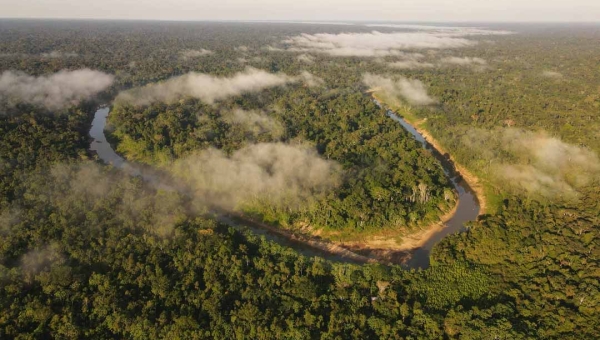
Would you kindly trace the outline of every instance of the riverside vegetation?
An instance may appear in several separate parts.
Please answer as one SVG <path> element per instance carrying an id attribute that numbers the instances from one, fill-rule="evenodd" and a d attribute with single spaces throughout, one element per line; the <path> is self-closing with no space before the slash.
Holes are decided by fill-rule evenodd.
<path id="1" fill-rule="evenodd" d="M 478 45 L 424 53 L 410 65 L 448 62 L 444 66 L 397 68 L 400 56 L 358 57 L 284 51 L 280 41 L 299 34 L 369 32 L 373 28 L 288 24 L 5 21 L 0 21 L 0 70 L 42 76 L 65 70 L 88 68 L 114 75 L 114 82 L 86 99 L 72 100 L 59 108 L 4 96 L 0 109 L 0 330 L 1 338 L 322 338 L 503 339 L 538 338 L 571 339 L 599 337 L 600 285 L 598 234 L 600 210 L 597 170 L 599 93 L 598 64 L 598 26 L 500 26 L 517 34 L 477 37 Z M 406 233 L 428 225 L 453 206 L 451 190 L 439 164 L 365 96 L 365 73 L 398 83 L 400 77 L 422 80 L 433 102 L 409 105 L 402 93 L 390 93 L 388 104 L 429 131 L 458 162 L 480 177 L 489 205 L 486 214 L 468 226 L 468 231 L 447 237 L 435 247 L 429 269 L 409 272 L 399 266 L 342 264 L 302 255 L 252 234 L 213 221 L 198 205 L 198 198 L 162 189 L 98 163 L 90 153 L 88 132 L 95 108 L 131 88 L 150 84 L 192 71 L 227 79 L 249 67 L 298 78 L 305 70 L 316 77 L 209 102 L 188 97 L 142 105 L 115 102 L 110 118 L 112 137 L 118 151 L 130 159 L 167 168 L 198 153 L 217 148 L 223 160 L 259 143 L 287 145 L 316 151 L 307 155 L 327 161 L 338 181 L 330 188 L 311 187 L 299 204 L 270 206 L 263 200 L 235 201 L 234 207 L 281 227 L 322 229 L 324 238 L 345 239 L 397 230 Z M 529 177 L 515 177 L 515 168 Z M 398 29 L 381 27 L 383 33 Z"/>

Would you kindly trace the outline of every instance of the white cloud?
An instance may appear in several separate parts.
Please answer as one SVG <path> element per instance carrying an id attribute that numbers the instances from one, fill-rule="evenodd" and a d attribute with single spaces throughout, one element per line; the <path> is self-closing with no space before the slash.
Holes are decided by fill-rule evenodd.
<path id="1" fill-rule="evenodd" d="M 62 58 L 77 57 L 78 55 L 77 53 L 71 52 L 64 52 L 56 51 L 52 51 L 49 53 L 42 53 L 41 55 L 42 57 L 51 58 Z"/>
<path id="2" fill-rule="evenodd" d="M 453 48 L 471 46 L 475 44 L 475 42 L 463 38 L 443 36 L 427 33 L 383 33 L 375 31 L 370 33 L 349 33 L 333 34 L 325 33 L 312 35 L 308 34 L 293 37 L 283 41 L 291 46 L 290 51 L 316 52 L 325 53 L 334 56 L 349 56 L 370 57 L 379 56 L 402 55 L 401 50 L 412 49 L 434 49 Z"/>
<path id="3" fill-rule="evenodd" d="M 172 169 L 175 176 L 193 190 L 197 199 L 231 209 L 259 201 L 274 206 L 296 207 L 304 204 L 314 196 L 327 191 L 338 185 L 341 168 L 337 163 L 321 158 L 313 149 L 279 143 L 261 143 L 235 151 L 230 157 L 218 150 L 212 149 L 202 151 L 175 162 Z"/>
<path id="4" fill-rule="evenodd" d="M 465 36 L 480 35 L 506 35 L 513 34 L 514 32 L 503 30 L 493 30 L 477 27 L 442 26 L 425 25 L 407 24 L 367 24 L 368 27 L 384 27 L 404 29 L 418 31 L 423 31 L 436 32 L 445 35 Z"/>
<path id="5" fill-rule="evenodd" d="M 498 128 L 493 130 L 471 129 L 461 138 L 464 146 L 470 148 L 480 155 L 480 159 L 491 165 L 491 169 L 498 180 L 508 188 L 516 189 L 518 191 L 550 198 L 562 197 L 571 198 L 575 197 L 578 189 L 600 182 L 600 161 L 597 155 L 591 150 L 563 142 L 542 132 L 535 132 L 517 128 Z"/>
<path id="6" fill-rule="evenodd" d="M 389 67 L 400 69 L 408 69 L 427 68 L 431 68 L 435 66 L 433 63 L 419 61 L 425 56 L 423 54 L 417 53 L 404 53 L 402 56 L 402 60 L 389 63 L 388 64 Z"/>
<path id="7" fill-rule="evenodd" d="M 403 32 L 384 33 L 376 31 L 369 33 L 348 33 L 332 34 L 328 33 L 312 34 L 304 34 L 287 39 L 282 42 L 288 45 L 288 51 L 307 52 L 317 52 L 337 56 L 377 57 L 402 55 L 402 50 L 425 49 L 440 49 L 459 48 L 471 46 L 478 42 L 464 38 L 475 35 L 491 35 L 508 34 L 512 32 L 488 30 L 470 27 L 444 27 L 413 25 L 376 24 L 366 26 L 375 26 L 411 29 L 411 31 Z M 281 48 L 270 46 L 271 50 L 282 50 Z"/>
<path id="8" fill-rule="evenodd" d="M 47 76 L 33 77 L 22 72 L 4 71 L 0 77 L 0 102 L 10 107 L 20 103 L 27 103 L 44 107 L 50 110 L 56 110 L 64 108 L 71 105 L 76 105 L 81 101 L 87 99 L 109 87 L 113 82 L 114 76 L 101 72 L 88 69 L 83 69 L 72 71 L 63 71 Z"/>
<path id="9" fill-rule="evenodd" d="M 286 52 L 287 50 L 269 45 L 263 48 L 270 52 Z"/>
<path id="10" fill-rule="evenodd" d="M 549 78 L 559 79 L 564 77 L 563 76 L 560 72 L 553 71 L 549 71 L 547 70 L 542 72 L 542 76 Z"/>
<path id="11" fill-rule="evenodd" d="M 224 115 L 224 119 L 228 122 L 242 126 L 247 131 L 251 133 L 255 136 L 265 133 L 268 133 L 275 138 L 278 138 L 282 136 L 284 132 L 284 128 L 280 123 L 263 112 L 254 110 L 250 111 L 243 110 L 239 108 L 225 114 Z"/>
<path id="12" fill-rule="evenodd" d="M 210 55 L 215 53 L 211 51 L 206 49 L 195 50 L 191 49 L 187 49 L 180 52 L 181 57 L 184 59 L 188 59 L 200 57 Z"/>
<path id="13" fill-rule="evenodd" d="M 172 78 L 160 83 L 156 83 L 122 92 L 117 96 L 116 101 L 138 105 L 147 105 L 154 102 L 172 102 L 185 97 L 197 98 L 207 103 L 211 104 L 218 100 L 247 93 L 260 91 L 269 88 L 304 81 L 309 87 L 320 84 L 320 78 L 314 76 L 307 72 L 302 72 L 300 76 L 291 76 L 281 73 L 276 74 L 253 68 L 248 68 L 245 72 L 240 72 L 230 77 L 218 77 L 206 74 L 192 72 L 185 75 Z"/>
<path id="14" fill-rule="evenodd" d="M 365 74 L 363 78 L 364 83 L 376 92 L 381 92 L 386 97 L 395 101 L 398 101 L 401 97 L 411 104 L 416 105 L 429 105 L 437 102 L 433 98 L 429 96 L 424 84 L 421 81 L 414 79 L 401 78 L 397 80 L 371 74 Z"/>
<path id="15" fill-rule="evenodd" d="M 487 63 L 484 59 L 475 57 L 471 58 L 472 57 L 448 57 L 441 59 L 440 63 L 445 64 L 464 65 L 462 66 L 470 65 L 478 65 L 483 66 L 487 65 Z"/>
<path id="16" fill-rule="evenodd" d="M 425 62 L 421 62 L 414 60 L 401 60 L 403 61 L 399 61 L 388 63 L 389 68 L 390 67 L 400 69 L 409 69 L 428 68 L 433 68 L 435 65 L 431 63 Z"/>
<path id="17" fill-rule="evenodd" d="M 352 26 L 355 24 L 351 23 L 344 22 L 324 21 L 298 21 L 278 20 L 252 20 L 248 21 L 243 21 L 241 22 L 250 23 L 266 23 L 289 24 L 298 24 L 319 25 L 333 25 Z"/>
<path id="18" fill-rule="evenodd" d="M 315 76 L 312 74 L 306 71 L 302 71 L 300 75 L 296 78 L 302 80 L 307 86 L 312 87 L 321 86 L 325 84 L 324 80 L 322 78 Z"/>
<path id="19" fill-rule="evenodd" d="M 305 63 L 310 64 L 314 63 L 314 57 L 308 54 L 304 53 L 296 57 L 297 60 Z"/>
<path id="20" fill-rule="evenodd" d="M 65 259 L 61 252 L 59 243 L 51 243 L 47 245 L 30 250 L 20 258 L 20 266 L 23 271 L 28 274 L 36 274 L 42 271 L 47 270 L 54 265 L 64 262 Z"/>
<path id="21" fill-rule="evenodd" d="M 250 51 L 250 48 L 248 46 L 242 45 L 240 46 L 238 46 L 233 49 L 236 51 L 245 53 Z"/>

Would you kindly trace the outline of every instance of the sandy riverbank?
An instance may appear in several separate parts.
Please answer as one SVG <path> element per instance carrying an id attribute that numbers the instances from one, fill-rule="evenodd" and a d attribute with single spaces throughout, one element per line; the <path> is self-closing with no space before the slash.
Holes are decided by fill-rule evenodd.
<path id="1" fill-rule="evenodd" d="M 362 262 L 371 262 L 377 261 L 387 263 L 405 263 L 416 249 L 423 247 L 433 236 L 444 229 L 446 223 L 455 215 L 459 205 L 459 201 L 457 197 L 453 208 L 440 217 L 440 221 L 421 228 L 415 232 L 410 232 L 402 229 L 394 230 L 386 230 L 374 235 L 370 235 L 355 241 L 329 241 L 334 235 L 307 227 L 302 229 L 301 235 L 259 223 L 264 227 L 295 240 L 325 251 Z M 480 206 L 479 215 L 485 214 L 486 208 L 486 201 L 483 188 L 478 178 L 456 161 L 426 129 L 422 126 L 426 120 L 416 121 L 402 117 L 417 130 L 436 151 L 443 155 L 447 155 L 452 162 L 455 169 L 465 181 L 474 193 Z M 372 94 L 375 99 L 383 103 L 376 95 Z"/>
<path id="2" fill-rule="evenodd" d="M 438 140 L 433 137 L 430 132 L 423 127 L 423 125 L 426 121 L 426 119 L 416 121 L 410 117 L 402 116 L 403 119 L 414 127 L 416 131 L 420 133 L 433 148 L 443 155 L 446 155 L 453 163 L 456 170 L 475 193 L 480 206 L 479 216 L 486 213 L 487 203 L 483 186 L 481 183 L 480 179 L 462 165 L 449 153 L 445 149 Z M 382 103 L 386 103 L 372 91 L 369 91 L 373 98 Z M 393 106 L 391 109 L 394 110 Z"/>
<path id="3" fill-rule="evenodd" d="M 427 141 L 434 148 L 443 155 L 449 155 L 449 159 L 453 162 L 456 170 L 475 193 L 480 206 L 479 216 L 485 214 L 487 204 L 483 186 L 479 178 L 472 173 L 462 165 L 456 161 L 456 159 L 443 148 L 440 143 L 427 130 L 422 127 L 422 124 L 427 120 L 422 120 L 417 122 L 413 122 L 405 117 L 403 118 L 412 125 Z"/>
<path id="4" fill-rule="evenodd" d="M 225 223 L 233 218 L 237 224 L 246 225 L 269 231 L 297 243 L 301 246 L 305 246 L 347 259 L 356 263 L 404 263 L 410 259 L 413 251 L 420 248 L 437 233 L 444 229 L 445 223 L 453 217 L 457 210 L 459 202 L 457 198 L 453 209 L 441 216 L 439 221 L 412 233 L 401 229 L 394 230 L 390 229 L 354 242 L 335 242 L 329 241 L 327 235 L 322 235 L 320 230 L 304 230 L 297 232 L 283 229 L 256 221 L 242 214 L 221 214 L 221 220 Z M 482 188 L 478 183 L 478 179 L 461 166 L 455 163 L 456 168 L 476 193 L 483 210 L 485 209 L 485 202 Z M 439 143 L 425 130 L 418 124 L 408 121 L 413 127 L 427 139 L 430 144 L 440 152 L 445 154 Z M 94 122 L 91 132 L 96 128 L 101 136 L 105 138 L 103 131 L 107 113 L 98 117 L 99 109 L 95 116 L 100 118 L 101 122 Z M 116 155 L 108 142 L 104 141 L 110 152 L 108 157 L 106 152 L 98 152 L 99 157 L 108 163 L 112 163 L 110 156 Z"/>

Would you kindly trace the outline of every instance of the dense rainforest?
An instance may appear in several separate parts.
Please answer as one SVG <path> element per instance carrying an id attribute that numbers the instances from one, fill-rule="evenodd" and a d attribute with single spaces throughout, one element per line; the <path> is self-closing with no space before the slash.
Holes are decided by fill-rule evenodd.
<path id="1" fill-rule="evenodd" d="M 50 21 L 0 20 L 0 136 L 0 338 L 168 338 L 479 339 L 590 339 L 599 337 L 600 288 L 599 245 L 600 212 L 597 155 L 600 151 L 599 76 L 598 37 L 600 26 L 518 25 L 491 28 L 512 34 L 483 35 L 471 30 L 467 46 L 371 55 L 341 55 L 349 51 L 309 51 L 296 36 L 328 38 L 341 34 L 393 34 L 406 28 L 279 23 L 193 23 Z M 327 163 L 340 180 L 331 187 L 302 187 L 301 204 L 291 208 L 260 199 L 236 201 L 236 208 L 288 229 L 306 224 L 323 228 L 330 239 L 395 230 L 400 240 L 408 230 L 424 227 L 453 205 L 454 195 L 438 161 L 372 103 L 365 91 L 376 87 L 389 96 L 387 104 L 433 135 L 453 158 L 478 176 L 484 187 L 489 209 L 464 232 L 447 237 L 435 247 L 430 268 L 418 271 L 381 264 L 358 265 L 305 256 L 244 229 L 228 227 L 197 207 L 199 198 L 157 186 L 101 163 L 89 149 L 89 130 L 95 109 L 136 88 L 144 92 L 190 72 L 212 76 L 200 80 L 234 90 L 232 95 L 214 100 L 192 95 L 145 103 L 113 102 L 109 119 L 111 144 L 129 160 L 168 169 L 172 166 L 190 170 L 189 157 L 213 155 L 223 164 L 256 152 L 257 145 L 287 146 L 320 166 Z M 56 72 L 89 69 L 114 76 L 110 85 L 87 89 L 85 98 L 74 95 L 78 90 L 65 87 L 63 103 L 47 99 L 23 100 L 14 79 L 43 88 Z M 286 82 L 255 91 L 237 92 L 241 85 L 224 87 L 249 67 L 280 76 Z M 40 86 L 31 77 L 46 77 Z M 277 173 L 278 162 L 268 172 Z M 87 74 L 76 74 L 87 83 Z"/>
<path id="2" fill-rule="evenodd" d="M 424 150 L 397 124 L 390 124 L 389 120 L 369 98 L 361 94 L 318 94 L 322 89 L 309 89 L 301 87 L 284 93 L 262 94 L 260 101 L 267 103 L 252 103 L 252 97 L 219 106 L 219 111 L 196 100 L 168 106 L 162 103 L 147 107 L 115 106 L 110 116 L 118 151 L 128 159 L 140 162 L 169 166 L 174 159 L 184 157 L 191 152 L 211 147 L 233 152 L 250 143 L 280 141 L 309 141 L 326 158 L 340 163 L 345 169 L 343 183 L 333 192 L 318 199 L 313 205 L 290 214 L 288 208 L 277 209 L 271 205 L 246 203 L 244 210 L 261 216 L 261 220 L 282 225 L 308 224 L 313 227 L 346 232 L 351 235 L 360 232 L 376 232 L 382 229 L 408 229 L 434 222 L 440 213 L 450 209 L 454 198 L 440 166 L 428 152 Z M 252 124 L 231 118 L 229 106 L 256 110 L 273 104 L 277 109 L 263 119 L 273 119 L 271 124 L 282 128 Z"/>

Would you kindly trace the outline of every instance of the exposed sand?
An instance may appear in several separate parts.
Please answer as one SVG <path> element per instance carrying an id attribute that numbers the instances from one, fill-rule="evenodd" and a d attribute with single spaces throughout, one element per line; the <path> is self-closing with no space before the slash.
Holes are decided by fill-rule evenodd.
<path id="1" fill-rule="evenodd" d="M 443 155 L 448 155 L 449 158 L 453 163 L 456 170 L 463 178 L 474 192 L 475 193 L 480 206 L 479 216 L 485 214 L 487 206 L 487 203 L 483 187 L 479 178 L 472 173 L 461 164 L 449 153 L 445 149 L 438 140 L 433 137 L 430 132 L 423 128 L 423 124 L 427 121 L 427 118 L 416 121 L 409 117 L 403 116 L 402 118 L 414 127 L 416 131 L 420 133 L 433 148 Z M 375 94 L 373 89 L 367 92 L 374 98 L 380 102 L 385 103 L 382 99 Z"/>
<path id="2" fill-rule="evenodd" d="M 240 214 L 236 214 L 235 218 L 245 223 L 263 228 L 295 241 L 303 243 L 309 246 L 359 262 L 368 263 L 380 262 L 385 263 L 404 263 L 410 258 L 413 251 L 421 247 L 436 233 L 444 228 L 446 222 L 453 217 L 458 206 L 457 198 L 454 207 L 449 211 L 440 217 L 440 221 L 422 228 L 418 231 L 404 235 L 398 241 L 398 235 L 403 230 L 386 230 L 377 235 L 370 236 L 357 241 L 334 242 L 326 239 L 335 233 L 327 233 L 322 230 L 312 228 L 308 225 L 303 225 L 300 229 L 300 234 L 285 230 L 252 220 Z M 443 155 L 448 155 L 456 170 L 468 184 L 475 194 L 480 206 L 479 216 L 484 214 L 487 206 L 483 188 L 479 179 L 454 159 L 428 131 L 423 128 L 426 119 L 416 121 L 402 117 L 422 135 L 433 148 Z M 372 97 L 383 103 L 371 90 Z"/>
<path id="3" fill-rule="evenodd" d="M 439 152 L 444 155 L 449 155 L 450 160 L 452 161 L 457 171 L 467 183 L 469 186 L 475 193 L 480 206 L 479 216 L 485 214 L 487 205 L 483 187 L 480 182 L 479 178 L 469 171 L 464 166 L 457 162 L 455 158 L 445 150 L 437 140 L 426 130 L 421 125 L 427 120 L 425 119 L 415 123 L 403 117 L 408 122 L 426 139 L 429 144 Z"/>
<path id="4" fill-rule="evenodd" d="M 422 228 L 418 231 L 403 235 L 399 241 L 397 235 L 403 230 L 389 230 L 383 233 L 388 235 L 380 235 L 370 236 L 358 241 L 334 242 L 351 251 L 369 258 L 374 258 L 383 263 L 398 264 L 404 264 L 412 257 L 412 253 L 417 249 L 423 247 L 430 238 L 445 227 L 445 223 L 454 215 L 458 206 L 458 199 L 454 208 L 442 216 L 438 222 Z"/>
<path id="5" fill-rule="evenodd" d="M 359 254 L 336 243 L 324 240 L 322 240 L 315 236 L 299 234 L 292 231 L 269 225 L 265 223 L 259 222 L 241 213 L 227 213 L 221 215 L 220 219 L 226 224 L 230 224 L 231 220 L 241 225 L 245 225 L 266 230 L 290 240 L 307 245 L 307 246 L 354 261 L 362 263 L 375 263 L 380 262 L 380 259 L 371 256 Z"/>
<path id="6" fill-rule="evenodd" d="M 308 225 L 302 226 L 298 233 L 259 222 L 242 214 L 236 213 L 221 213 L 219 218 L 223 223 L 235 222 L 239 224 L 252 226 L 267 230 L 288 239 L 328 253 L 337 255 L 361 263 L 405 263 L 410 257 L 412 251 L 423 246 L 434 234 L 444 228 L 444 224 L 454 215 L 458 206 L 458 198 L 453 209 L 441 216 L 439 221 L 412 233 L 402 234 L 403 229 L 393 230 L 385 230 L 378 234 L 357 241 L 335 242 L 327 240 L 327 236 L 334 236 L 334 233 L 327 233 L 322 230 L 312 228 Z M 475 193 L 480 205 L 480 215 L 485 212 L 486 202 L 482 187 L 478 178 L 457 162 L 450 156 L 456 168 Z M 422 126 L 425 120 L 414 122 L 409 120 L 404 117 L 418 132 L 422 134 L 431 145 L 442 154 L 447 154 L 438 141 L 426 130 Z M 373 94 L 374 99 L 379 99 Z"/>
<path id="7" fill-rule="evenodd" d="M 400 243 L 397 237 L 389 235 L 389 231 L 381 233 L 386 235 L 380 235 L 370 236 L 359 241 L 350 241 L 337 243 L 344 247 L 356 252 L 385 261 L 397 263 L 402 263 L 409 259 L 412 251 L 423 246 L 433 235 L 444 228 L 446 222 L 453 217 L 456 212 L 458 205 L 458 200 L 456 200 L 454 208 L 450 211 L 440 217 L 440 221 L 418 231 L 402 236 Z M 456 170 L 474 192 L 480 207 L 479 216 L 485 214 L 487 204 L 483 187 L 480 182 L 479 178 L 469 171 L 462 165 L 458 163 L 454 157 L 448 153 L 441 145 L 423 126 L 427 119 L 416 121 L 403 116 L 405 120 L 414 127 L 416 131 L 420 133 L 433 148 L 443 155 L 448 155 Z M 377 100 L 382 103 L 385 103 L 371 91 L 368 92 Z"/>
<path id="8" fill-rule="evenodd" d="M 346 249 L 365 256 L 370 259 L 375 258 L 382 262 L 399 263 L 404 263 L 410 258 L 413 251 L 421 247 L 435 234 L 445 227 L 445 223 L 453 217 L 458 207 L 458 198 L 453 209 L 449 211 L 440 217 L 440 221 L 429 226 L 421 228 L 419 231 L 410 233 L 403 235 L 399 241 L 397 235 L 403 231 L 401 230 L 390 231 L 390 230 L 383 231 L 378 235 L 374 235 L 366 237 L 358 241 L 326 242 L 332 245 L 330 249 Z M 426 122 L 426 118 L 416 121 L 403 116 L 406 121 L 414 127 L 416 131 L 420 133 L 433 148 L 443 155 L 448 155 L 456 170 L 474 192 L 480 206 L 479 215 L 485 214 L 487 204 L 483 187 L 480 182 L 479 178 L 469 171 L 444 149 L 439 141 L 434 138 L 422 125 Z M 306 236 L 309 238 L 319 235 L 325 238 L 334 234 L 323 233 L 321 230 L 312 230 L 310 228 L 303 229 L 313 236 Z M 368 92 L 377 100 L 382 103 L 385 103 L 373 93 L 373 90 Z"/>

